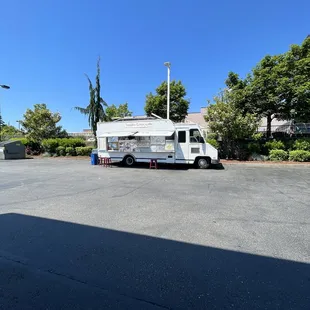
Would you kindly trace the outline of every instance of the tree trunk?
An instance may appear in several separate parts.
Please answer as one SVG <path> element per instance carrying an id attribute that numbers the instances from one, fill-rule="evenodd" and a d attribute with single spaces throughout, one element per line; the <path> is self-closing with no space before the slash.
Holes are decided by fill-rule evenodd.
<path id="1" fill-rule="evenodd" d="M 272 118 L 271 114 L 268 114 L 267 117 L 267 138 L 270 138 L 271 136 L 271 126 Z"/>

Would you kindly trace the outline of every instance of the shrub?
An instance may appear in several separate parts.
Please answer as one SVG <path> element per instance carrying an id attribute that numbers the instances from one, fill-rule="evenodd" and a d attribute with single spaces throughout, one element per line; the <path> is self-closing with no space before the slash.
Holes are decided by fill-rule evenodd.
<path id="1" fill-rule="evenodd" d="M 294 150 L 299 150 L 310 151 L 310 139 L 305 139 L 305 138 L 303 139 L 299 139 L 294 142 L 293 147 Z"/>
<path id="2" fill-rule="evenodd" d="M 279 149 L 274 149 L 276 150 L 271 150 L 270 153 L 269 157 L 271 161 L 284 161 L 288 159 L 288 157 L 289 157 L 287 152 L 283 150 Z"/>
<path id="3" fill-rule="evenodd" d="M 71 147 L 75 148 L 78 147 L 82 147 L 86 145 L 84 140 L 80 138 L 64 138 L 62 139 L 57 139 L 59 146 L 67 147 Z"/>
<path id="4" fill-rule="evenodd" d="M 65 148 L 66 156 L 75 156 L 76 154 L 75 149 L 72 147 L 67 147 Z"/>
<path id="5" fill-rule="evenodd" d="M 56 150 L 56 154 L 60 156 L 65 156 L 66 154 L 66 148 L 62 146 L 58 146 Z"/>
<path id="6" fill-rule="evenodd" d="M 76 150 L 76 154 L 80 156 L 90 156 L 92 151 L 93 147 L 78 147 L 74 150 Z"/>
<path id="7" fill-rule="evenodd" d="M 205 136 L 207 136 L 207 139 L 213 140 L 217 140 L 218 136 L 216 133 L 209 133 Z"/>
<path id="8" fill-rule="evenodd" d="M 268 151 L 273 150 L 284 150 L 285 148 L 285 146 L 283 142 L 278 140 L 271 140 L 273 141 L 269 141 L 265 143 L 265 147 L 266 147 Z"/>
<path id="9" fill-rule="evenodd" d="M 263 134 L 261 133 L 256 133 L 252 136 L 253 140 L 258 141 L 259 141 L 263 138 Z"/>
<path id="10" fill-rule="evenodd" d="M 46 153 L 47 151 L 50 154 L 55 154 L 56 152 L 57 146 L 58 148 L 58 143 L 57 139 L 45 139 L 42 141 L 42 145 Z"/>
<path id="11" fill-rule="evenodd" d="M 74 149 L 77 147 L 81 147 L 85 146 L 85 140 L 78 138 L 58 138 L 54 139 L 46 139 L 42 141 L 42 145 L 45 151 L 51 154 L 53 154 L 57 153 L 57 149 L 58 147 L 62 147 L 65 149 L 68 147 L 70 147 Z M 73 152 L 71 151 L 70 151 L 71 153 Z"/>
<path id="12" fill-rule="evenodd" d="M 217 140 L 215 139 L 207 138 L 206 142 L 208 143 L 214 147 L 218 149 L 219 148 L 219 144 Z"/>
<path id="13" fill-rule="evenodd" d="M 303 162 L 310 161 L 310 151 L 300 150 L 296 150 L 294 151 L 290 151 L 289 154 L 289 159 L 290 161 Z"/>
<path id="14" fill-rule="evenodd" d="M 251 154 L 256 153 L 258 154 L 261 153 L 261 147 L 259 142 L 250 142 L 247 146 L 248 149 Z"/>

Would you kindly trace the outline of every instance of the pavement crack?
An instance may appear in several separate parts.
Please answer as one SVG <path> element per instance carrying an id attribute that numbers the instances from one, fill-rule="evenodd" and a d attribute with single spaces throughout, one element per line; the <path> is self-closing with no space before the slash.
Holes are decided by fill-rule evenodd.
<path id="1" fill-rule="evenodd" d="M 118 292 L 110 289 L 108 289 L 99 285 L 92 284 L 84 280 L 79 279 L 71 275 L 55 271 L 56 270 L 50 269 L 42 269 L 30 264 L 26 263 L 19 259 L 15 259 L 6 255 L 0 255 L 0 259 L 1 259 L 24 266 L 28 268 L 38 272 L 50 274 L 54 276 L 60 277 L 89 287 L 98 289 L 112 294 L 116 296 L 120 296 L 125 298 L 130 299 L 141 302 L 151 305 L 155 306 L 161 309 L 166 309 L 171 310 L 172 308 L 166 306 L 152 301 L 127 294 Z"/>
<path id="2" fill-rule="evenodd" d="M 136 191 L 149 184 L 153 182 L 155 180 L 151 180 L 147 182 L 137 187 L 136 187 L 130 191 L 126 193 L 119 195 L 114 195 L 110 198 L 119 198 L 124 197 Z"/>

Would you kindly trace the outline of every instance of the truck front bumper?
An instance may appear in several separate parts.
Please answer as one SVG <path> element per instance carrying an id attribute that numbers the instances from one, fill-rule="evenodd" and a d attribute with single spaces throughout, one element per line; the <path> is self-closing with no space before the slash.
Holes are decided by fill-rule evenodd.
<path id="1" fill-rule="evenodd" d="M 220 159 L 211 159 L 211 163 L 212 165 L 216 165 L 220 163 Z"/>

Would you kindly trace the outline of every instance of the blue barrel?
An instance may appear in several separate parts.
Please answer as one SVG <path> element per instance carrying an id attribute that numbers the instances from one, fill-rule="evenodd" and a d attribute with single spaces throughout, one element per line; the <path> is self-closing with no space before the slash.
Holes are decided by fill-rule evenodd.
<path id="1" fill-rule="evenodd" d="M 97 165 L 98 163 L 98 154 L 94 153 L 91 153 L 91 165 Z"/>

